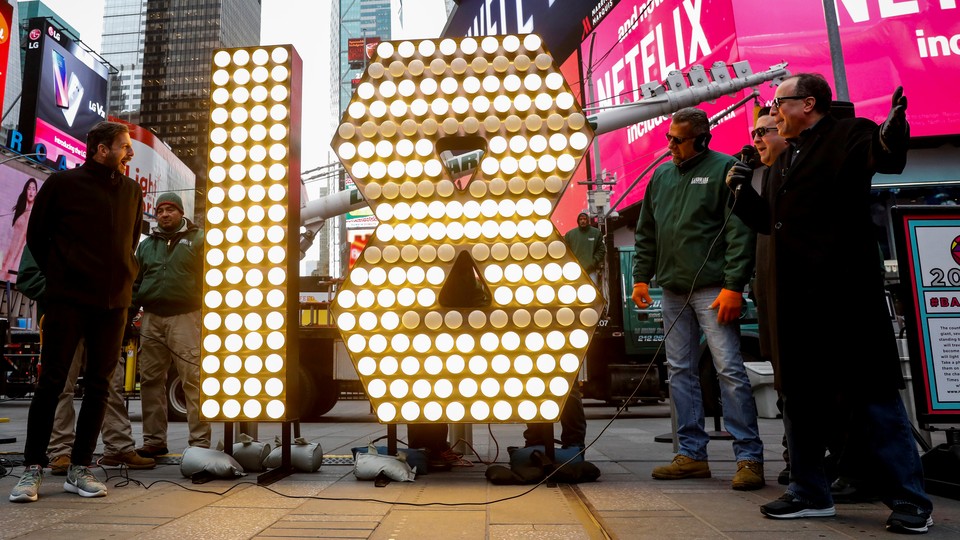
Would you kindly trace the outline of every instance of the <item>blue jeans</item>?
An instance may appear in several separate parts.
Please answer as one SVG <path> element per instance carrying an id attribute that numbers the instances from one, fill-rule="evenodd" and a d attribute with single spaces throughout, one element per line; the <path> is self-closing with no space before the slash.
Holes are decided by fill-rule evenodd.
<path id="1" fill-rule="evenodd" d="M 801 499 L 818 506 L 832 506 L 831 492 L 823 470 L 824 452 L 830 433 L 846 433 L 846 451 L 854 450 L 858 454 L 842 458 L 857 460 L 858 470 L 869 474 L 867 479 L 888 507 L 906 503 L 930 513 L 933 504 L 925 493 L 922 466 L 908 417 L 899 394 L 894 390 L 881 398 L 865 399 L 848 396 L 841 383 L 835 388 L 815 388 L 808 391 L 783 396 L 784 422 L 791 462 L 791 483 L 786 490 Z"/>
<path id="2" fill-rule="evenodd" d="M 718 375 L 725 429 L 734 437 L 733 446 L 737 461 L 745 460 L 763 462 L 763 444 L 760 438 L 757 422 L 757 409 L 741 354 L 738 326 L 734 324 L 721 325 L 717 320 L 717 310 L 709 308 L 720 292 L 720 287 L 708 287 L 693 292 L 688 305 L 684 308 L 687 295 L 663 290 L 662 309 L 666 334 L 665 347 L 669 373 L 670 395 L 676 410 L 679 453 L 695 460 L 706 460 L 709 437 L 704 428 L 704 413 L 699 374 L 700 348 L 700 332 L 704 333 Z"/>

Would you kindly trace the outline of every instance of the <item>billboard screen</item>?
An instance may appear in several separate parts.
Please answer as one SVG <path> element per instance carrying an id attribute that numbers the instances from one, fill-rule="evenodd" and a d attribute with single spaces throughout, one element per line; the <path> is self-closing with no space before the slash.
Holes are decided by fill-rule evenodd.
<path id="1" fill-rule="evenodd" d="M 592 60 L 588 51 L 581 50 L 584 73 L 591 73 L 585 93 L 588 108 L 614 106 L 640 100 L 640 86 L 650 81 L 663 81 L 672 70 L 688 71 L 695 63 L 708 68 L 715 62 L 730 64 L 740 60 L 735 44 L 734 18 L 731 0 L 717 0 L 710 2 L 683 0 L 664 0 L 660 3 L 623 0 L 612 9 L 588 41 L 594 47 Z M 652 171 L 640 178 L 641 173 L 661 154 L 667 151 L 666 133 L 669 127 L 669 117 L 662 116 L 599 136 L 599 156 L 602 169 L 617 177 L 610 201 L 621 201 L 615 208 L 622 209 L 641 200 Z M 741 108 L 718 124 L 712 131 L 714 138 L 710 148 L 732 154 L 748 141 L 746 121 L 730 121 L 735 118 L 748 118 L 749 112 Z M 699 106 L 711 117 L 736 102 L 737 96 L 727 96 L 711 103 L 704 103 Z"/>
<path id="2" fill-rule="evenodd" d="M 881 122 L 887 118 L 892 91 L 900 84 L 909 100 L 908 118 L 913 137 L 960 134 L 960 108 L 944 104 L 943 97 L 960 86 L 960 10 L 955 2 L 932 0 L 885 1 L 843 0 L 835 3 L 850 99 L 855 105 L 857 115 Z M 802 2 L 777 4 L 777 19 L 790 21 L 789 25 L 771 33 L 768 2 L 760 0 L 734 0 L 738 45 L 741 57 L 749 61 L 757 70 L 786 60 L 791 73 L 813 72 L 822 73 L 833 86 L 834 80 L 823 7 Z M 772 99 L 773 88 L 761 88 L 767 100 Z"/>
<path id="3" fill-rule="evenodd" d="M 553 0 L 516 0 L 509 2 L 498 0 L 460 0 L 443 32 L 444 37 L 456 37 L 536 33 L 540 35 L 549 51 L 559 65 L 577 49 L 581 41 L 621 0 L 581 0 L 560 2 Z"/>
<path id="4" fill-rule="evenodd" d="M 4 99 L 10 43 L 10 36 L 11 28 L 17 29 L 12 23 L 13 6 L 5 2 L 0 2 L 0 104 L 4 104 Z"/>
<path id="5" fill-rule="evenodd" d="M 177 193 L 182 199 L 185 217 L 194 220 L 196 175 L 158 138 L 149 130 L 114 117 L 109 117 L 110 121 L 122 123 L 128 126 L 134 151 L 134 155 L 127 166 L 127 175 L 139 183 L 143 191 L 145 220 L 155 221 L 155 201 L 160 194 L 171 191 Z"/>
<path id="6" fill-rule="evenodd" d="M 20 131 L 28 148 L 32 149 L 39 144 L 43 144 L 48 158 L 55 161 L 65 156 L 68 167 L 78 166 L 85 160 L 86 151 L 85 146 L 86 133 L 97 123 L 106 119 L 108 70 L 91 55 L 65 36 L 45 19 L 30 19 L 26 46 L 27 50 L 24 71 L 23 96 L 20 115 Z"/>
<path id="7" fill-rule="evenodd" d="M 380 41 L 380 37 L 369 37 L 365 38 L 348 38 L 348 61 L 351 68 L 361 68 L 365 66 L 366 60 L 372 57 Z"/>
<path id="8" fill-rule="evenodd" d="M 24 172 L 7 165 L 0 165 L 0 280 L 15 283 L 17 278 L 16 273 L 26 241 L 27 224 L 30 217 L 35 195 L 44 181 L 43 176 Z"/>
<path id="9" fill-rule="evenodd" d="M 345 227 L 349 230 L 355 229 L 362 230 L 370 230 L 374 229 L 378 226 L 379 222 L 374 214 L 372 209 L 368 206 L 367 206 L 350 211 L 345 214 Z M 348 177 L 345 182 L 345 190 L 356 190 L 357 188 L 355 183 L 352 179 Z"/>

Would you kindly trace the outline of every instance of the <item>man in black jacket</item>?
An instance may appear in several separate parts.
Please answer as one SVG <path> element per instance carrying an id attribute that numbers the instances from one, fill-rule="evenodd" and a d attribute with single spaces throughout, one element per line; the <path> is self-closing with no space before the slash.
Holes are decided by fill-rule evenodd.
<path id="1" fill-rule="evenodd" d="M 905 165 L 910 132 L 905 116 L 907 103 L 900 87 L 894 92 L 889 116 L 882 126 L 863 118 L 836 119 L 829 114 L 833 92 L 820 75 L 802 74 L 786 79 L 777 89 L 772 110 L 779 132 L 791 145 L 767 171 L 764 199 L 751 189 L 740 189 L 733 211 L 758 233 L 770 235 L 766 262 L 768 270 L 764 286 L 776 384 L 782 395 L 784 420 L 791 462 L 791 481 L 783 497 L 761 507 L 761 513 L 772 518 L 824 517 L 836 514 L 823 466 L 827 439 L 841 433 L 846 437 L 845 449 L 857 448 L 861 454 L 851 457 L 872 471 L 871 478 L 883 502 L 893 510 L 885 526 L 894 533 L 924 533 L 932 523 L 932 504 L 924 490 L 922 468 L 909 420 L 897 390 L 904 387 L 895 335 L 888 316 L 870 210 L 871 179 L 876 172 L 900 173 Z M 815 320 L 820 327 L 838 331 L 836 346 L 824 349 L 810 339 L 810 323 Z M 726 178 L 731 189 L 748 181 L 752 172 L 745 164 L 736 163 Z M 824 309 L 824 301 L 840 301 L 841 309 Z"/>
<path id="2" fill-rule="evenodd" d="M 132 286 L 138 267 L 134 254 L 139 238 L 143 207 L 142 191 L 138 183 L 125 175 L 126 165 L 134 154 L 128 128 L 120 123 L 101 122 L 88 133 L 86 163 L 75 169 L 54 173 L 46 180 L 36 198 L 27 233 L 27 244 L 46 280 L 44 333 L 46 341 L 40 355 L 43 369 L 30 405 L 24 456 L 25 471 L 9 497 L 12 502 L 31 502 L 37 500 L 58 398 L 63 388 L 79 339 L 84 338 L 88 353 L 84 395 L 76 429 L 76 436 L 64 490 L 86 497 L 106 496 L 106 488 L 89 469 L 104 416 L 109 383 L 118 362 L 127 310 L 131 304 Z"/>

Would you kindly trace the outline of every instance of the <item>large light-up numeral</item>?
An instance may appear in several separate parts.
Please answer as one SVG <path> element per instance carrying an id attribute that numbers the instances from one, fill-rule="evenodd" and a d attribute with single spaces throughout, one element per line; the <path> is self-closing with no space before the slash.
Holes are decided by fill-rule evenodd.
<path id="1" fill-rule="evenodd" d="M 299 207 L 299 159 L 301 59 L 291 45 L 217 50 L 212 57 L 208 172 L 207 185 L 200 379 L 201 413 L 205 419 L 228 421 L 284 421 L 297 418 L 296 393 L 289 390 L 298 370 L 298 326 L 297 280 L 287 278 L 298 271 L 298 240 L 299 216 L 286 210 Z"/>
<path id="2" fill-rule="evenodd" d="M 519 422 L 556 420 L 597 324 L 604 300 L 565 245 L 549 217 L 593 136 L 575 99 L 537 35 L 415 42 L 381 42 L 331 144 L 381 222 L 337 296 L 332 312 L 380 422 Z M 459 190 L 442 164 L 436 145 L 445 137 L 468 137 L 487 143 L 479 168 L 465 189 Z M 455 260 L 472 261 L 491 297 L 489 304 L 446 308 L 439 295 L 450 282 Z"/>

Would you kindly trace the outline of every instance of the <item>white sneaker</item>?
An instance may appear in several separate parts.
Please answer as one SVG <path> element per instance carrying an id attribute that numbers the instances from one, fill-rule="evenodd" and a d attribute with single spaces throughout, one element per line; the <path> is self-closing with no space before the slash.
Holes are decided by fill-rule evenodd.
<path id="1" fill-rule="evenodd" d="M 25 469 L 20 479 L 14 487 L 9 497 L 10 502 L 35 502 L 38 498 L 38 491 L 42 483 L 43 477 L 43 468 L 39 465 L 31 465 Z"/>
<path id="2" fill-rule="evenodd" d="M 67 478 L 63 486 L 65 491 L 78 494 L 83 497 L 102 497 L 107 495 L 107 489 L 105 485 L 96 478 L 88 467 L 79 465 L 71 464 L 68 470 Z"/>

